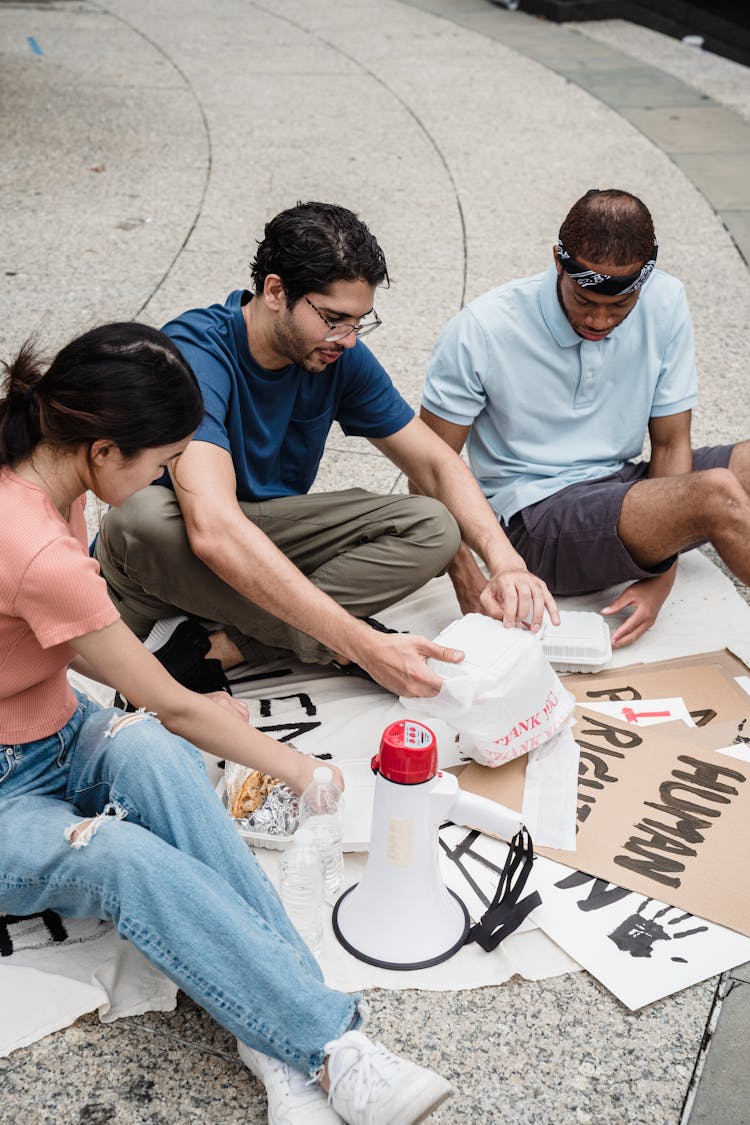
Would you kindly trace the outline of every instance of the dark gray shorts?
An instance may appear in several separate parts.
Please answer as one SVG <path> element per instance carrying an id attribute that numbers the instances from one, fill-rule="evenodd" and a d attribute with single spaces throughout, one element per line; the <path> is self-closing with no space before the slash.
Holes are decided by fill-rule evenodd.
<path id="1" fill-rule="evenodd" d="M 653 577 L 668 570 L 675 560 L 673 556 L 651 570 L 642 569 L 632 558 L 617 534 L 617 525 L 624 497 L 631 486 L 647 476 L 650 463 L 627 464 L 620 472 L 596 480 L 573 484 L 515 514 L 504 528 L 514 547 L 524 559 L 530 572 L 541 578 L 556 596 L 578 595 L 602 589 L 617 583 Z M 717 467 L 727 468 L 733 445 L 700 448 L 693 451 L 693 471 L 699 471 Z"/>

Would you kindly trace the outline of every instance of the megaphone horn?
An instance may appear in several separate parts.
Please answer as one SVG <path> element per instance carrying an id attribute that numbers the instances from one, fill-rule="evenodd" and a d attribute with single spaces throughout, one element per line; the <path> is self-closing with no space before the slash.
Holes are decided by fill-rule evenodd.
<path id="1" fill-rule="evenodd" d="M 440 870 L 439 825 L 447 820 L 490 831 L 509 840 L 521 827 L 521 816 L 498 804 L 459 790 L 456 776 L 439 770 L 436 741 L 433 732 L 421 723 L 407 719 L 390 724 L 382 735 L 379 753 L 371 760 L 376 779 L 369 858 L 361 882 L 348 890 L 337 901 L 333 914 L 333 929 L 341 945 L 359 959 L 380 967 L 398 970 L 426 968 L 448 959 L 465 943 L 470 924 L 468 911 L 459 897 L 445 885 Z"/>

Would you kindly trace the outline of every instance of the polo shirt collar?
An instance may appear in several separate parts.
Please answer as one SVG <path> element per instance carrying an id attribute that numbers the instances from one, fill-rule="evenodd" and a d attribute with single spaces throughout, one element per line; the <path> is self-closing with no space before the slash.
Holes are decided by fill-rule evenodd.
<path id="1" fill-rule="evenodd" d="M 557 292 L 557 270 L 552 264 L 542 277 L 540 296 L 541 311 L 546 324 L 558 345 L 562 347 L 568 347 L 582 343 L 582 337 L 577 334 L 570 324 L 561 306 Z"/>

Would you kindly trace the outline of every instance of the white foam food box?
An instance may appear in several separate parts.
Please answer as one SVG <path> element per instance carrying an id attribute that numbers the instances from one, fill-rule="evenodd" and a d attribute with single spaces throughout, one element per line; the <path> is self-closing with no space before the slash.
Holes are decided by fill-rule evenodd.
<path id="1" fill-rule="evenodd" d="M 605 619 L 598 612 L 560 611 L 560 626 L 551 625 L 545 613 L 545 623 L 543 628 L 542 643 L 544 654 L 556 671 L 581 673 L 595 672 L 604 667 L 611 657 L 612 651 L 609 627 Z"/>

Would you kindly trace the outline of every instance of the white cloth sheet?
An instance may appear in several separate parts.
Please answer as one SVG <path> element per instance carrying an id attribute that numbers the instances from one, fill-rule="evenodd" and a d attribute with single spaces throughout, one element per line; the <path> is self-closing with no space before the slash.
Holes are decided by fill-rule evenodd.
<path id="1" fill-rule="evenodd" d="M 0 962 L 0 1057 L 74 1021 L 82 1013 L 97 1010 L 105 1021 L 149 1010 L 167 1010 L 174 1006 L 175 988 L 105 923 L 64 921 L 68 937 L 56 943 L 41 919 L 9 927 L 14 950 Z M 395 698 L 365 681 L 289 664 L 285 674 L 280 668 L 242 678 L 236 693 L 249 702 L 253 722 L 281 740 L 291 739 L 311 753 L 364 762 L 375 752 L 383 727 L 405 713 Z M 539 911 L 536 916 L 561 945 L 539 929 L 527 928 L 511 937 L 491 956 L 472 946 L 433 969 L 403 973 L 376 969 L 346 954 L 330 936 L 321 957 L 328 981 L 339 988 L 354 989 L 376 985 L 393 988 L 459 989 L 500 983 L 516 973 L 533 980 L 578 968 L 569 951 L 582 948 Z M 750 610 L 727 579 L 703 556 L 695 552 L 682 560 L 673 592 L 655 627 L 632 647 L 614 653 L 608 667 L 658 660 L 730 647 L 742 655 L 750 632 Z M 379 616 L 386 624 L 434 638 L 459 612 L 449 581 L 444 577 Z M 467 856 L 453 860 L 443 857 L 447 880 L 466 900 L 473 915 L 483 902 L 470 888 L 473 882 L 487 899 L 492 895 L 505 851 L 501 842 L 476 836 Z M 452 731 L 435 722 L 442 767 L 461 760 Z M 536 832 L 545 818 L 541 789 L 533 769 L 523 812 L 533 824 L 532 805 L 538 808 Z M 747 958 L 744 950 L 699 959 L 707 976 Z M 564 609 L 597 610 L 615 595 L 613 591 L 560 603 Z M 113 693 L 78 678 L 74 681 L 106 706 Z M 366 856 L 349 854 L 346 860 L 348 882 L 355 882 Z M 467 839 L 465 828 L 443 830 L 445 849 Z M 603 961 L 587 954 L 586 967 L 605 976 Z M 265 852 L 260 859 L 272 872 L 278 863 L 278 853 Z M 647 1002 L 642 996 L 621 992 L 625 1002 Z M 216 763 L 209 762 L 210 771 L 217 778 Z M 691 982 L 681 978 L 674 988 Z"/>

